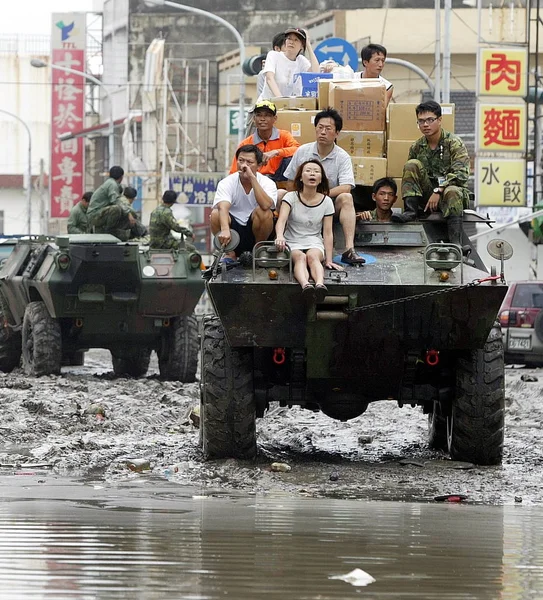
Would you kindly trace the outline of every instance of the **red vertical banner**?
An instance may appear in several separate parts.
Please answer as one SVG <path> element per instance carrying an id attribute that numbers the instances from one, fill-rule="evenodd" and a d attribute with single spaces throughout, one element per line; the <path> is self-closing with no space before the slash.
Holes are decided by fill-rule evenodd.
<path id="1" fill-rule="evenodd" d="M 85 78 L 81 75 L 62 70 L 62 68 L 85 72 L 85 13 L 73 13 L 71 14 L 53 14 L 52 61 L 52 77 L 51 153 L 50 176 L 50 195 L 51 201 L 50 214 L 51 218 L 68 217 L 71 209 L 80 199 L 84 191 L 84 140 L 80 137 L 62 141 L 62 135 L 85 128 Z"/>

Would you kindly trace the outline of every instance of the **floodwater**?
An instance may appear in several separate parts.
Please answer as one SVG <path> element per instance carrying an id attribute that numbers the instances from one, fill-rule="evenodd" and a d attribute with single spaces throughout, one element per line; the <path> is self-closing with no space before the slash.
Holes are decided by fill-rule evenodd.
<path id="1" fill-rule="evenodd" d="M 188 599 L 193 600 L 214 599 L 257 600 L 264 598 L 288 600 L 367 599 L 453 599 L 523 600 L 543 598 L 543 506 L 491 506 L 463 504 L 388 502 L 315 498 L 277 494 L 249 496 L 206 490 L 205 494 L 148 475 L 116 484 L 33 475 L 25 477 L 0 477 L 0 598 L 8 600 L 31 599 Z M 376 580 L 364 588 L 332 577 L 349 573 L 360 568 Z"/>

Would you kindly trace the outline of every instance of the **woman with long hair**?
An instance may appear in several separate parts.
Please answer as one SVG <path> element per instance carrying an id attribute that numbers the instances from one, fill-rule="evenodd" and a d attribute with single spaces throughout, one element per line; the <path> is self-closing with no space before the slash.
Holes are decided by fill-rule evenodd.
<path id="1" fill-rule="evenodd" d="M 319 303 L 323 301 L 328 291 L 324 283 L 324 274 L 323 261 L 326 268 L 340 270 L 343 268 L 333 262 L 333 239 L 332 224 L 335 210 L 331 198 L 327 195 L 329 190 L 328 181 L 322 165 L 317 159 L 311 159 L 301 164 L 297 171 L 295 178 L 296 191 L 288 192 L 283 199 L 276 227 L 276 238 L 275 243 L 278 250 L 284 250 L 287 244 L 291 250 L 295 277 L 302 287 L 302 294 L 309 299 L 314 299 Z M 314 285 L 308 280 L 312 277 Z"/>

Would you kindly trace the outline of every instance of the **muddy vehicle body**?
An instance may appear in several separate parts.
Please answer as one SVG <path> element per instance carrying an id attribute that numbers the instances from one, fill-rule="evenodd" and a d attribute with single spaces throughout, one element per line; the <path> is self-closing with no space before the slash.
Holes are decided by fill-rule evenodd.
<path id="1" fill-rule="evenodd" d="M 449 451 L 452 458 L 483 464 L 501 463 L 504 431 L 504 367 L 502 337 L 496 317 L 507 290 L 503 276 L 488 272 L 474 249 L 447 244 L 445 220 L 401 224 L 369 222 L 357 224 L 355 246 L 367 261 L 362 267 L 345 266 L 345 272 L 327 271 L 324 279 L 329 292 L 323 304 L 307 305 L 294 278 L 288 253 L 277 253 L 273 244 L 263 243 L 254 247 L 252 263 L 217 272 L 205 284 L 216 314 L 204 318 L 201 345 L 201 440 L 206 458 L 231 456 L 249 459 L 256 454 L 255 417 L 262 416 L 272 401 L 321 411 L 335 419 L 346 420 L 362 415 L 370 403 L 381 400 L 422 408 L 429 420 L 429 445 Z M 342 233 L 335 228 L 335 248 L 342 248 Z"/>
<path id="2" fill-rule="evenodd" d="M 201 258 L 198 253 L 187 250 L 151 250 L 136 243 L 120 242 L 115 236 L 98 234 L 46 237 L 27 237 L 19 240 L 0 270 L 0 309 L 3 326 L 0 337 L 0 370 L 9 371 L 18 366 L 22 355 L 24 371 L 35 376 L 57 373 L 70 356 L 75 363 L 80 353 L 89 348 L 105 348 L 111 351 L 114 372 L 119 375 L 141 376 L 146 374 L 152 350 L 157 351 L 161 376 L 172 380 L 195 381 L 198 348 L 197 323 L 193 312 L 203 290 L 200 267 Z"/>

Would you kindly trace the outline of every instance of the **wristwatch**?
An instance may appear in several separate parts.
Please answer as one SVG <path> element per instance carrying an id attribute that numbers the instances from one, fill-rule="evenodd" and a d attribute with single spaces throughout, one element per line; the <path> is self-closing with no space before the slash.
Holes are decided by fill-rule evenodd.
<path id="1" fill-rule="evenodd" d="M 437 187 L 433 189 L 433 193 L 441 195 L 443 192 L 442 188 L 438 187 Z"/>

